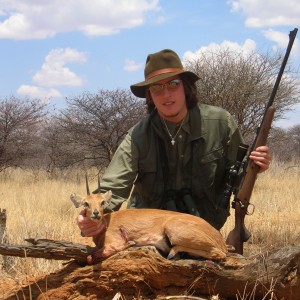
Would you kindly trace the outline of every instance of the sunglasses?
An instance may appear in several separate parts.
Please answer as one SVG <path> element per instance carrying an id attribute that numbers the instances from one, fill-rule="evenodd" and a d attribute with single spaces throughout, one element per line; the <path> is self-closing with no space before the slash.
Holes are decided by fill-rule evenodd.
<path id="1" fill-rule="evenodd" d="M 149 91 L 154 94 L 161 94 L 165 87 L 170 91 L 172 91 L 178 88 L 182 80 L 178 79 L 174 79 L 166 83 L 162 84 L 154 84 L 149 87 Z"/>

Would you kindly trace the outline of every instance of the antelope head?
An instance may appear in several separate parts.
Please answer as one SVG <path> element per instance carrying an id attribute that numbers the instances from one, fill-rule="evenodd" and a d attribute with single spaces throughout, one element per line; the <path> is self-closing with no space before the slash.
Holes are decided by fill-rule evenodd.
<path id="1" fill-rule="evenodd" d="M 100 222 L 103 216 L 104 212 L 104 207 L 110 204 L 111 196 L 112 195 L 111 191 L 109 191 L 105 193 L 101 193 L 100 184 L 100 180 L 98 176 L 98 193 L 96 194 L 90 194 L 90 190 L 89 189 L 87 175 L 86 177 L 86 183 L 87 195 L 86 197 L 82 197 L 80 196 L 75 194 L 71 194 L 70 198 L 76 208 L 82 206 L 85 208 L 86 212 L 86 217 L 88 217 L 92 220 L 96 222 Z"/>

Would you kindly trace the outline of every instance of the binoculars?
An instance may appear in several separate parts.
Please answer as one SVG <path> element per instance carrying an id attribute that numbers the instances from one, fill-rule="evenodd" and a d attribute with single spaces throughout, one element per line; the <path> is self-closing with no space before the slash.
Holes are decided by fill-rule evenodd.
<path id="1" fill-rule="evenodd" d="M 176 211 L 186 213 L 200 217 L 200 214 L 192 197 L 189 189 L 182 189 L 180 190 L 167 190 L 164 195 L 164 208 L 167 210 Z"/>

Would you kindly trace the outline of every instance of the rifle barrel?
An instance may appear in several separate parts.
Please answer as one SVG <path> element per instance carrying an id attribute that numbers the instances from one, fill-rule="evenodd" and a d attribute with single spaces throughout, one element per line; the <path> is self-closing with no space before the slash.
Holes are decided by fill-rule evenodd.
<path id="1" fill-rule="evenodd" d="M 289 57 L 293 44 L 297 34 L 298 28 L 296 28 L 292 31 L 290 31 L 289 37 L 289 41 L 284 58 L 282 62 L 281 66 L 276 79 L 273 89 L 271 93 L 269 101 L 266 108 L 272 106 L 277 92 L 281 79 Z M 266 115 L 266 110 L 265 113 Z"/>

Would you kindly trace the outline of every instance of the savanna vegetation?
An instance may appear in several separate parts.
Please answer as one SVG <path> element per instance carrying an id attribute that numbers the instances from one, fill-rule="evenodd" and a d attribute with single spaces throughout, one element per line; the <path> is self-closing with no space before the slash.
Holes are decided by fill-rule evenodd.
<path id="1" fill-rule="evenodd" d="M 0 207 L 7 207 L 7 230 L 9 242 L 16 244 L 24 244 L 24 238 L 43 238 L 83 243 L 84 239 L 90 242 L 90 238 L 82 238 L 75 221 L 78 211 L 68 198 L 73 191 L 85 195 L 84 171 L 75 170 L 61 177 L 50 178 L 46 172 L 42 171 L 37 175 L 27 171 L 10 169 L 0 173 L 0 188 L 1 192 Z M 246 217 L 246 225 L 253 235 L 245 245 L 244 252 L 246 256 L 258 257 L 269 251 L 288 245 L 300 243 L 300 232 L 299 228 L 300 218 L 300 187 L 299 183 L 300 175 L 300 168 L 294 165 L 275 161 L 269 171 L 259 175 L 251 201 L 255 207 L 254 215 Z M 0 270 L 0 280 L 10 279 L 17 283 L 41 274 L 47 274 L 61 268 L 63 262 L 32 258 L 23 258 L 13 257 L 6 263 L 7 269 Z M 221 231 L 225 238 L 234 225 L 234 210 Z M 90 179 L 90 187 L 97 187 L 96 176 Z M 97 174 L 95 169 L 93 174 Z"/>
<path id="2" fill-rule="evenodd" d="M 7 209 L 7 235 L 10 243 L 22 244 L 26 237 L 76 241 L 80 238 L 75 219 L 78 213 L 69 199 L 71 192 L 84 193 L 85 189 L 84 176 L 88 172 L 91 184 L 96 185 L 97 176 L 102 174 L 128 129 L 147 113 L 143 101 L 134 97 L 129 90 L 117 89 L 115 90 L 101 90 L 97 93 L 86 93 L 67 99 L 65 108 L 55 112 L 38 99 L 21 99 L 11 96 L 0 100 L 0 209 Z M 255 209 L 254 214 L 246 219 L 247 225 L 252 233 L 252 237 L 245 247 L 246 255 L 258 255 L 263 252 L 286 245 L 300 242 L 299 224 L 300 220 L 300 188 L 299 184 L 300 172 L 300 124 L 287 129 L 273 128 L 270 133 L 269 144 L 273 153 L 274 161 L 269 171 L 259 175 L 252 198 Z M 232 113 L 240 127 L 246 141 L 252 141 L 262 118 L 264 108 L 272 89 L 275 76 L 280 66 L 282 55 L 278 53 L 274 55 L 253 53 L 247 56 L 221 49 L 218 53 L 201 54 L 200 58 L 186 62 L 186 67 L 200 75 L 198 84 L 201 102 L 224 107 Z M 10 277 L 17 281 L 29 277 L 53 271 L 61 267 L 61 262 L 40 259 L 20 258 L 13 258 L 8 262 L 8 268 L 0 270 L 0 279 Z M 277 119 L 290 109 L 292 105 L 298 103 L 300 93 L 297 72 L 288 66 L 275 101 Z M 221 231 L 225 238 L 233 226 L 233 217 L 231 216 Z"/>

